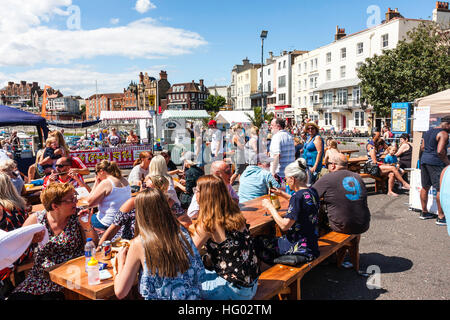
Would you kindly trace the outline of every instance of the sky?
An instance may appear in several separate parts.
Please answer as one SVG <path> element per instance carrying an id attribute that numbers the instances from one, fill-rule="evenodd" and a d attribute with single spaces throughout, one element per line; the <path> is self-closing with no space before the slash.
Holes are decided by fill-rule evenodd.
<path id="1" fill-rule="evenodd" d="M 388 8 L 397 8 L 405 18 L 431 19 L 436 0 L 348 0 L 344 1 L 326 0 L 319 1 L 299 0 L 230 0 L 226 1 L 208 0 L 0 0 L 0 89 L 10 81 L 37 81 L 42 89 L 46 84 L 60 90 L 65 95 L 79 95 L 84 98 L 96 93 L 96 82 L 99 93 L 123 92 L 131 81 L 137 82 L 139 72 L 145 72 L 156 78 L 161 70 L 166 70 L 170 84 L 203 80 L 206 86 L 229 85 L 232 67 L 247 58 L 254 63 L 261 63 L 261 30 L 268 30 L 268 35 L 264 43 L 264 59 L 271 50 L 275 56 L 286 50 L 312 50 L 333 41 L 336 27 L 345 28 L 347 34 L 357 32 L 384 20 L 384 15 Z"/>

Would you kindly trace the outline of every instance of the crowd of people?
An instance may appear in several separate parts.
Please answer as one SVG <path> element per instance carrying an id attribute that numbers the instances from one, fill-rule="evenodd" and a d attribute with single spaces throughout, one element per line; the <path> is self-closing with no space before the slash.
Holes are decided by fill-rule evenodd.
<path id="1" fill-rule="evenodd" d="M 209 123 L 211 140 L 194 142 L 194 152 L 188 151 L 182 155 L 182 168 L 175 167 L 167 150 L 157 154 L 147 151 L 141 153 L 127 179 L 114 161 L 103 160 L 95 165 L 95 182 L 91 189 L 82 178 L 90 172 L 77 158 L 71 156 L 60 132 L 51 132 L 44 148 L 29 175 L 45 177 L 40 197 L 44 210 L 32 213 L 21 195 L 21 185 L 17 183 L 16 168 L 6 159 L 0 166 L 0 229 L 8 231 L 36 224 L 43 224 L 45 230 L 34 235 L 30 246 L 16 262 L 0 271 L 1 296 L 14 300 L 32 300 L 63 299 L 63 288 L 49 280 L 44 269 L 83 255 L 85 240 L 91 237 L 99 251 L 103 242 L 120 238 L 130 240 L 130 246 L 122 249 L 117 255 L 117 273 L 114 279 L 115 294 L 120 299 L 127 297 L 139 273 L 139 292 L 143 299 L 224 299 L 243 300 L 252 299 L 256 292 L 261 271 L 276 263 L 296 265 L 314 260 L 320 255 L 318 240 L 321 234 L 330 231 L 359 235 L 367 231 L 370 225 L 370 212 L 367 202 L 367 189 L 359 173 L 348 171 L 348 158 L 339 151 L 335 140 L 323 138 L 316 123 L 307 122 L 297 136 L 288 131 L 284 119 L 273 119 L 269 125 L 270 134 L 262 134 L 257 127 L 250 128 L 248 140 L 241 125 L 234 125 L 228 147 L 214 120 Z M 404 168 L 410 168 L 412 146 L 408 135 L 403 135 L 399 146 L 387 144 L 380 132 L 374 132 L 366 146 L 368 161 L 365 167 L 372 173 L 388 176 L 390 196 L 398 196 L 393 190 L 396 180 L 406 189 L 411 188 L 404 178 Z M 440 191 L 449 194 L 450 172 L 443 169 L 450 164 L 446 154 L 450 119 L 444 118 L 440 127 L 431 130 L 425 134 L 421 162 L 423 191 L 420 199 L 425 203 L 429 187 L 447 186 Z M 266 209 L 282 232 L 282 236 L 252 235 L 239 205 L 270 193 L 289 200 L 288 212 L 282 217 L 269 199 L 262 200 L 261 206 Z M 26 277 L 16 286 L 11 285 L 8 277 L 15 267 L 33 255 L 34 265 Z M 84 187 L 88 193 L 85 207 L 77 207 L 77 192 Z M 448 197 L 441 199 L 437 221 L 444 225 L 445 218 L 442 208 L 448 208 Z M 208 174 L 203 153 L 205 145 L 211 145 L 211 161 Z M 425 206 L 420 218 L 430 218 Z M 232 187 L 239 180 L 238 192 Z"/>

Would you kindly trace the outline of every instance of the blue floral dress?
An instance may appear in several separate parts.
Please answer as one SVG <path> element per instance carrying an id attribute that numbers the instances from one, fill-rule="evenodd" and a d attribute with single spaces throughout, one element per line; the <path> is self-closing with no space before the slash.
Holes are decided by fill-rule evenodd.
<path id="1" fill-rule="evenodd" d="M 186 229 L 182 227 L 180 227 L 182 234 L 188 241 L 194 254 L 194 257 L 187 251 L 190 261 L 190 266 L 188 270 L 174 278 L 162 277 L 158 275 L 152 275 L 149 271 L 145 263 L 140 275 L 140 286 L 139 290 L 142 297 L 146 300 L 194 300 L 201 299 L 201 295 L 202 291 L 201 286 L 202 281 L 205 276 L 205 269 L 201 257 L 190 236 Z"/>

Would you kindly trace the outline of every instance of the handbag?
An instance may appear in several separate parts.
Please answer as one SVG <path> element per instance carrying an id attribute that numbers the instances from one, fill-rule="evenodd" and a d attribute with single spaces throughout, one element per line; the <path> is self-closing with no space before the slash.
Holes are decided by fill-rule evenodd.
<path id="1" fill-rule="evenodd" d="M 374 164 L 371 162 L 366 162 L 364 165 L 363 169 L 365 173 L 369 174 L 376 177 L 380 177 L 381 175 L 381 171 L 378 165 L 379 164 Z"/>

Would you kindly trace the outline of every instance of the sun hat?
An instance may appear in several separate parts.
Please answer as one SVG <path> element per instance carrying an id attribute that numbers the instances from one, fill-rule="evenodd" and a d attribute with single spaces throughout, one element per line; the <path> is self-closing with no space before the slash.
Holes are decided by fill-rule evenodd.
<path id="1" fill-rule="evenodd" d="M 208 123 L 208 126 L 216 126 L 217 124 L 218 123 L 214 120 L 210 120 Z"/>

